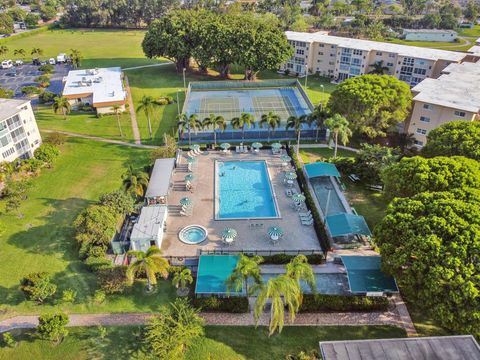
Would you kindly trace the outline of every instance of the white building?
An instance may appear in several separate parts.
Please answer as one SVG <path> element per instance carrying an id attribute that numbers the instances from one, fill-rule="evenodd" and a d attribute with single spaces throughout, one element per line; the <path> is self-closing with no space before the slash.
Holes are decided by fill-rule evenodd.
<path id="1" fill-rule="evenodd" d="M 286 35 L 289 42 L 294 48 L 294 54 L 291 59 L 281 66 L 280 70 L 287 70 L 293 74 L 304 75 L 306 71 L 330 78 L 336 82 L 340 82 L 351 77 L 368 73 L 372 70 L 372 65 L 381 61 L 386 69 L 385 73 L 396 77 L 412 86 L 416 85 L 426 78 L 439 77 L 443 69 L 452 63 L 458 63 L 465 59 L 466 53 L 434 49 L 357 39 L 340 37 L 327 35 L 323 32 L 313 33 L 307 33 L 286 31 Z"/>
<path id="2" fill-rule="evenodd" d="M 410 41 L 417 41 L 440 42 L 454 42 L 458 37 L 457 31 L 452 30 L 430 29 L 403 29 L 403 39 Z"/>
<path id="3" fill-rule="evenodd" d="M 63 96 L 67 98 L 74 107 L 80 103 L 91 105 L 96 109 L 97 113 L 113 113 L 112 105 L 120 105 L 120 111 L 124 111 L 127 96 L 123 82 L 123 75 L 120 67 L 112 67 L 110 68 L 101 68 L 70 71 L 64 79 L 64 85 Z"/>
<path id="4" fill-rule="evenodd" d="M 160 250 L 162 242 L 168 214 L 168 210 L 166 205 L 154 205 L 150 206 L 146 206 L 142 208 L 138 221 L 134 226 L 130 238 L 132 250 L 146 252 L 150 247 L 156 245 Z"/>
<path id="5" fill-rule="evenodd" d="M 405 128 L 407 132 L 414 135 L 417 147 L 421 147 L 425 145 L 427 141 L 427 136 L 429 132 L 447 122 L 463 120 L 470 121 L 480 120 L 480 62 L 474 63 L 467 62 L 460 64 L 452 64 L 447 67 L 439 78 L 435 79 L 426 79 L 412 89 L 414 97 L 412 114 Z"/>
<path id="6" fill-rule="evenodd" d="M 35 149 L 39 147 L 41 143 L 41 136 L 37 126 L 35 117 L 29 100 L 5 99 L 0 99 L 0 150 L 1 156 L 0 161 L 12 162 L 17 159 L 25 159 L 33 157 Z"/>

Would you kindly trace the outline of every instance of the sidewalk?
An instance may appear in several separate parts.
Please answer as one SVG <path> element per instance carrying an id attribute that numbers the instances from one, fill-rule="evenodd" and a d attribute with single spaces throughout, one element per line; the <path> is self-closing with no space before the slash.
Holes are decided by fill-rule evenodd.
<path id="1" fill-rule="evenodd" d="M 141 143 L 141 138 L 137 120 L 135 108 L 129 84 L 128 76 L 124 76 L 127 93 L 127 100 L 129 105 L 129 109 L 131 121 L 131 123 L 135 144 L 140 145 Z"/>

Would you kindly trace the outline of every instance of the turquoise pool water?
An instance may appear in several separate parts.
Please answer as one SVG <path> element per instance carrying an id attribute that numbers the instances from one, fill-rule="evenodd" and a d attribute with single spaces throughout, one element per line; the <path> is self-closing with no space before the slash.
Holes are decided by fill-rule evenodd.
<path id="1" fill-rule="evenodd" d="M 330 177 L 317 177 L 309 179 L 314 190 L 315 195 L 320 205 L 322 212 L 327 216 L 346 212 L 346 210 L 333 186 L 332 181 Z M 328 210 L 327 207 L 327 202 L 328 204 Z"/>
<path id="2" fill-rule="evenodd" d="M 197 244 L 202 242 L 205 241 L 208 235 L 207 231 L 204 227 L 195 225 L 189 225 L 181 230 L 179 234 L 179 237 L 181 241 L 187 244 Z"/>
<path id="3" fill-rule="evenodd" d="M 267 166 L 265 161 L 228 161 L 224 162 L 218 161 L 216 165 L 216 219 L 275 218 L 279 217 L 279 215 L 274 198 L 273 191 L 268 174 Z"/>

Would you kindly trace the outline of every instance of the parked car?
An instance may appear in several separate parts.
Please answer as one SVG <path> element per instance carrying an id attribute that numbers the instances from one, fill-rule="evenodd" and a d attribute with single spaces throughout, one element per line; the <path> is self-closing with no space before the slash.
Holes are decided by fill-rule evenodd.
<path id="1" fill-rule="evenodd" d="M 2 69 L 7 69 L 13 67 L 13 63 L 12 60 L 4 60 L 1 64 Z"/>
<path id="2" fill-rule="evenodd" d="M 51 65 L 55 65 L 56 63 L 56 62 L 55 58 L 50 58 L 48 61 L 49 64 Z"/>
<path id="3" fill-rule="evenodd" d="M 66 55 L 65 53 L 61 53 L 57 55 L 56 62 L 59 63 L 65 63 L 67 59 L 66 60 Z"/>
<path id="4" fill-rule="evenodd" d="M 16 60 L 14 64 L 16 66 L 24 65 L 23 64 L 23 60 Z"/>
<path id="5" fill-rule="evenodd" d="M 38 66 L 42 65 L 41 64 L 41 62 L 39 58 L 33 58 L 32 60 L 32 64 Z"/>

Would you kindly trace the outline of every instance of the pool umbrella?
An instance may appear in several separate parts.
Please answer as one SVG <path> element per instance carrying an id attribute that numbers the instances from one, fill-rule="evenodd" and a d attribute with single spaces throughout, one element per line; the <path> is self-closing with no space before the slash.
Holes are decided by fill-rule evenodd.
<path id="1" fill-rule="evenodd" d="M 188 197 L 185 197 L 180 200 L 180 205 L 185 206 L 190 206 L 192 204 L 192 200 Z"/>
<path id="2" fill-rule="evenodd" d="M 272 148 L 277 150 L 281 148 L 282 147 L 281 143 L 277 142 L 273 143 L 271 145 Z"/>
<path id="3" fill-rule="evenodd" d="M 228 143 L 221 143 L 220 146 L 223 150 L 226 150 L 230 148 L 232 146 Z"/>
<path id="4" fill-rule="evenodd" d="M 291 171 L 290 172 L 286 172 L 285 174 L 285 178 L 288 180 L 293 180 L 297 178 L 297 174 L 295 172 Z"/>
<path id="5" fill-rule="evenodd" d="M 254 142 L 252 145 L 252 147 L 256 148 L 257 149 L 261 148 L 263 146 L 262 143 L 258 142 Z"/>
<path id="6" fill-rule="evenodd" d="M 189 174 L 185 176 L 184 180 L 187 182 L 189 182 L 193 180 L 194 179 L 194 175 L 193 174 Z"/>
<path id="7" fill-rule="evenodd" d="M 200 149 L 200 145 L 196 144 L 192 144 L 191 146 L 190 144 L 190 149 L 196 151 L 198 151 Z"/>
<path id="8" fill-rule="evenodd" d="M 292 196 L 293 201 L 298 203 L 300 202 L 304 202 L 306 199 L 305 195 L 298 193 L 294 194 Z"/>
<path id="9" fill-rule="evenodd" d="M 279 158 L 284 162 L 288 162 L 291 161 L 291 157 L 287 155 L 283 155 Z"/>
<path id="10" fill-rule="evenodd" d="M 198 160 L 195 158 L 189 157 L 187 160 L 188 163 L 191 164 L 196 162 Z"/>
<path id="11" fill-rule="evenodd" d="M 226 227 L 222 232 L 222 238 L 225 239 L 234 239 L 237 235 L 238 234 L 236 230 L 232 228 L 228 227 Z"/>
<path id="12" fill-rule="evenodd" d="M 281 227 L 275 226 L 273 226 L 268 229 L 268 235 L 272 238 L 277 238 L 281 237 L 284 233 L 283 229 Z"/>

